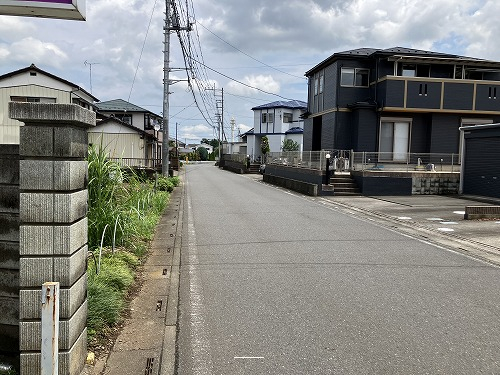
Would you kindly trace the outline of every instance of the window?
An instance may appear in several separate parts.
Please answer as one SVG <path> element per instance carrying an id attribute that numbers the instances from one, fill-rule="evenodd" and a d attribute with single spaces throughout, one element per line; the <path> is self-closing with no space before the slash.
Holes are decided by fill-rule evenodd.
<path id="1" fill-rule="evenodd" d="M 319 93 L 323 93 L 324 83 L 324 74 L 322 71 L 319 76 Z"/>
<path id="2" fill-rule="evenodd" d="M 41 103 L 56 103 L 56 98 L 38 97 L 28 97 L 12 96 L 11 101 L 18 102 L 22 102 Z"/>
<path id="3" fill-rule="evenodd" d="M 415 77 L 416 75 L 416 65 L 414 64 L 402 64 L 402 74 L 400 74 L 404 77 Z"/>
<path id="4" fill-rule="evenodd" d="M 274 118 L 272 113 L 262 113 L 262 123 L 272 123 L 274 122 Z"/>
<path id="5" fill-rule="evenodd" d="M 406 161 L 409 150 L 409 138 L 411 121 L 402 119 L 386 120 L 382 119 L 380 129 L 379 144 L 380 160 L 387 161 Z"/>
<path id="6" fill-rule="evenodd" d="M 369 70 L 360 68 L 341 68 L 341 86 L 352 87 L 368 87 L 369 83 Z"/>
<path id="7" fill-rule="evenodd" d="M 116 114 L 115 117 L 126 123 L 130 125 L 132 125 L 132 115 L 130 114 Z"/>
<path id="8" fill-rule="evenodd" d="M 283 115 L 283 122 L 286 123 L 292 123 L 293 121 L 293 114 L 291 113 L 284 112 Z"/>

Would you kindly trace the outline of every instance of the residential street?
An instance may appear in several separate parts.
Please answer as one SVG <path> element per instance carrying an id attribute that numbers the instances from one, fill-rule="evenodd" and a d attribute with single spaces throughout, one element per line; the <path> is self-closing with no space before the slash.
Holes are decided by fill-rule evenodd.
<path id="1" fill-rule="evenodd" d="M 363 219 L 323 202 L 270 186 L 243 176 L 220 170 L 211 164 L 186 165 L 180 281 L 178 352 L 177 371 L 178 375 L 297 374 L 455 374 L 500 373 L 500 293 L 500 270 L 496 267 L 397 232 L 374 221 Z"/>

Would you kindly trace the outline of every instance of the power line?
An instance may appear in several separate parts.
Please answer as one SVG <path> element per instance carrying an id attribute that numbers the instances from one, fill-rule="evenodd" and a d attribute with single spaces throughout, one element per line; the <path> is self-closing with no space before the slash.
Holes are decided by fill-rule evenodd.
<path id="1" fill-rule="evenodd" d="M 261 89 L 250 85 L 235 79 L 220 72 L 194 59 L 193 60 L 202 65 L 206 68 L 230 80 L 242 85 L 256 90 L 264 93 L 270 95 L 276 96 L 286 100 L 293 100 L 295 99 L 287 98 L 278 94 L 272 93 Z"/>
<path id="2" fill-rule="evenodd" d="M 199 22 L 198 23 L 202 27 L 216 37 L 223 42 L 236 50 L 241 53 L 255 61 L 256 61 L 265 66 L 270 68 L 287 75 L 297 78 L 303 79 L 307 79 L 308 78 L 297 76 L 295 75 L 276 68 L 261 61 L 257 59 L 228 42 L 216 34 Z"/>

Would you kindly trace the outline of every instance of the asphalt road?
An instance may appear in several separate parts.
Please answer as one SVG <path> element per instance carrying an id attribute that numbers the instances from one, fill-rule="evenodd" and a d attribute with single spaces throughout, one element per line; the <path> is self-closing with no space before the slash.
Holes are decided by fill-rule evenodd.
<path id="1" fill-rule="evenodd" d="M 456 374 L 500 373 L 500 270 L 494 266 L 404 235 L 369 220 L 363 220 L 328 205 L 206 165 L 186 165 L 187 196 L 185 200 L 182 242 L 177 373 L 181 375 L 200 374 Z"/>

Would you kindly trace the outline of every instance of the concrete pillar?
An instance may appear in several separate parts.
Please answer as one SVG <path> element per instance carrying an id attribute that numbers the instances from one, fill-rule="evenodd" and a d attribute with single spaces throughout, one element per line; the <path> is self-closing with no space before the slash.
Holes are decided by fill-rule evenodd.
<path id="1" fill-rule="evenodd" d="M 19 330 L 19 149 L 18 145 L 0 145 L 0 363 L 18 364 Z"/>
<path id="2" fill-rule="evenodd" d="M 84 367 L 87 348 L 86 335 L 87 302 L 86 298 L 87 286 L 86 272 L 87 246 L 87 191 L 88 169 L 85 159 L 88 150 L 87 129 L 95 125 L 95 113 L 74 104 L 9 103 L 9 116 L 25 123 L 20 129 L 20 301 L 19 309 L 20 327 L 21 375 L 40 375 L 41 327 L 41 287 L 44 282 L 60 282 L 59 374 L 80 374 Z"/>

